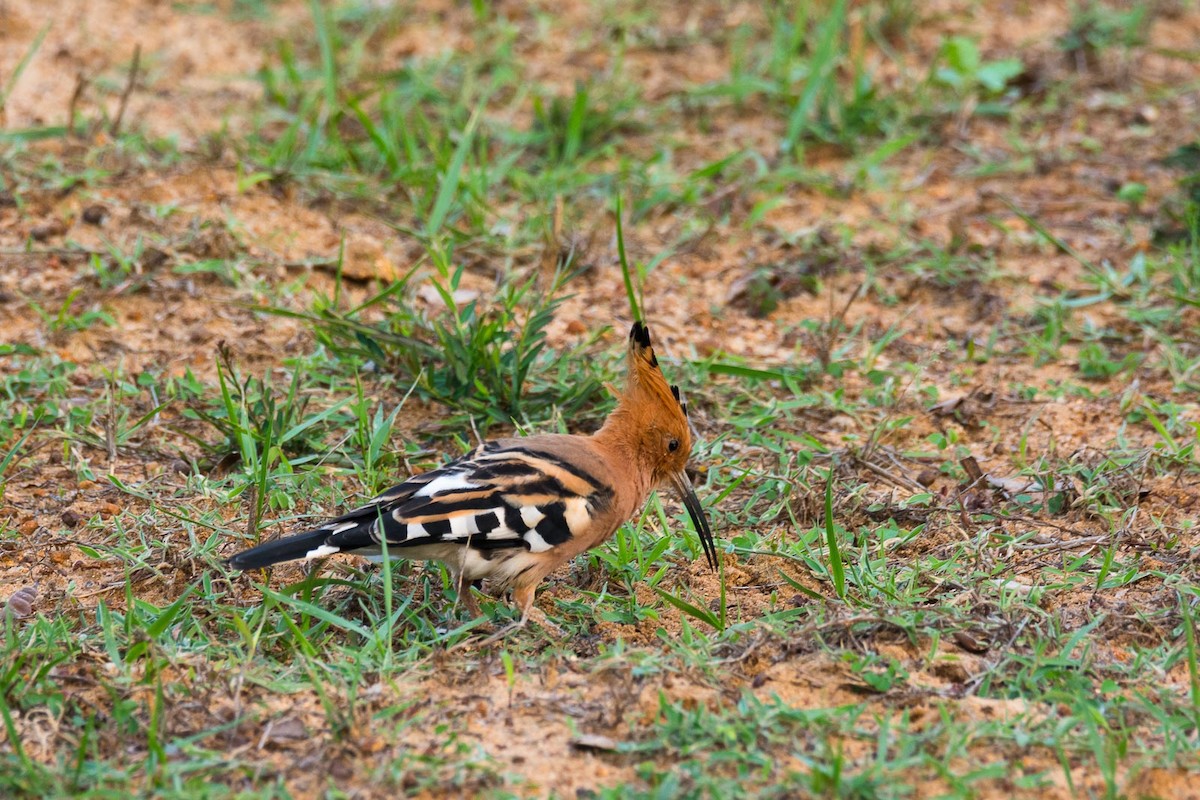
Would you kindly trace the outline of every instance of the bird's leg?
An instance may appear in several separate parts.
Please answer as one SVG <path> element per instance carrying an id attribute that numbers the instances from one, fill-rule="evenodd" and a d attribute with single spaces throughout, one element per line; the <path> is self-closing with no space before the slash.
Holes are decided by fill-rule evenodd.
<path id="1" fill-rule="evenodd" d="M 460 596 L 465 607 L 472 618 L 478 618 L 484 615 L 482 610 L 472 590 L 482 583 L 477 581 L 462 587 L 460 591 Z"/>
<path id="2" fill-rule="evenodd" d="M 533 602 L 536 586 L 531 584 L 516 587 L 513 592 L 514 601 L 522 614 L 519 625 L 523 626 L 532 618 L 537 624 L 556 638 L 563 639 L 566 635 L 564 630 L 549 620 L 546 614 L 536 607 Z"/>
<path id="3" fill-rule="evenodd" d="M 521 584 L 514 587 L 512 594 L 514 602 L 517 608 L 521 613 L 520 624 L 523 626 L 528 620 L 534 607 L 535 586 L 530 584 Z"/>
<path id="4" fill-rule="evenodd" d="M 550 621 L 544 613 L 535 607 L 533 602 L 535 593 L 536 584 L 517 585 L 513 591 L 514 602 L 521 614 L 520 618 L 515 622 L 502 628 L 481 642 L 479 646 L 487 646 L 526 626 L 529 620 L 532 619 L 555 638 L 562 639 L 566 634 L 560 627 Z"/>
<path id="5" fill-rule="evenodd" d="M 465 574 L 459 573 L 456 577 L 455 582 L 457 597 L 456 604 L 461 602 L 473 619 L 482 616 L 482 611 L 472 591 L 473 588 L 478 588 L 482 586 L 482 580 L 471 581 L 466 579 Z"/>

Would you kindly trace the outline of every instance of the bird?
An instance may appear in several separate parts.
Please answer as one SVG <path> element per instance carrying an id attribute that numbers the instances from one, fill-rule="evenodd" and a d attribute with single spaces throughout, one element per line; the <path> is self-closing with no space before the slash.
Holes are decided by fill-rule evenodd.
<path id="1" fill-rule="evenodd" d="M 533 613 L 544 627 L 554 628 L 534 606 L 535 589 L 553 570 L 585 551 L 598 547 L 643 508 L 652 490 L 665 485 L 677 492 L 695 529 L 710 569 L 718 571 L 718 553 L 706 515 L 686 473 L 693 437 L 686 404 L 677 386 L 668 384 L 652 346 L 649 328 L 640 320 L 633 323 L 629 333 L 624 387 L 616 390 L 618 404 L 594 434 L 542 434 L 485 441 L 462 458 L 413 477 L 375 497 L 371 501 L 311 530 L 269 541 L 233 555 L 226 563 L 235 570 L 253 570 L 297 559 L 312 560 L 339 553 L 354 553 L 378 560 L 387 557 L 443 562 L 454 578 L 459 597 L 472 616 L 482 616 L 471 590 L 486 580 L 495 595 L 510 591 L 520 618 L 511 628 L 523 627 Z"/>

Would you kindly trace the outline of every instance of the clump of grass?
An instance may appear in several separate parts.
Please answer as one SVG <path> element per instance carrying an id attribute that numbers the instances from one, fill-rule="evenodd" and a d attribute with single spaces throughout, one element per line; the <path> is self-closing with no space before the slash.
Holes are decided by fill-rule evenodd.
<path id="1" fill-rule="evenodd" d="M 766 5 L 767 30 L 754 30 L 744 27 L 736 31 L 731 50 L 731 71 L 727 80 L 692 90 L 693 97 L 730 99 L 739 107 L 756 98 L 764 99 L 785 122 L 785 128 L 777 144 L 778 152 L 800 163 L 804 148 L 808 142 L 825 142 L 856 151 L 862 144 L 890 134 L 901 117 L 901 107 L 897 96 L 882 92 L 863 57 L 863 48 L 855 45 L 850 29 L 850 10 L 844 0 L 828 4 L 800 3 Z M 901 34 L 906 26 L 904 3 L 891 3 L 892 9 L 883 9 L 881 18 L 891 32 Z M 887 16 L 894 10 L 898 16 Z"/>
<path id="2" fill-rule="evenodd" d="M 795 151 L 804 138 L 810 137 L 839 144 L 852 144 L 857 138 L 882 134 L 895 113 L 894 105 L 879 95 L 870 74 L 862 62 L 861 53 L 855 54 L 849 42 L 847 28 L 847 4 L 842 0 L 837 0 L 822 14 L 814 14 L 810 4 L 796 4 L 791 18 L 778 9 L 773 24 L 773 48 L 769 71 L 777 91 L 789 106 L 786 130 L 778 148 L 784 153 Z"/>
<path id="3" fill-rule="evenodd" d="M 223 342 L 217 353 L 217 374 L 220 396 L 216 405 L 205 408 L 195 402 L 184 414 L 208 422 L 224 439 L 208 448 L 249 466 L 275 448 L 298 464 L 322 452 L 330 421 L 351 398 L 313 414 L 307 413 L 312 396 L 301 390 L 305 382 L 301 370 L 294 370 L 285 393 L 279 395 L 268 377 L 243 376 L 236 366 L 234 352 Z"/>
<path id="4" fill-rule="evenodd" d="M 598 87 L 589 82 L 577 81 L 573 95 L 569 97 L 554 96 L 547 101 L 537 94 L 533 99 L 534 124 L 530 133 L 531 142 L 547 161 L 564 165 L 573 165 L 580 160 L 585 160 L 597 155 L 616 133 L 631 124 L 630 115 L 634 100 L 633 95 L 611 96 L 613 92 L 598 91 Z"/>
<path id="5" fill-rule="evenodd" d="M 558 269 L 544 288 L 538 276 L 503 281 L 493 298 L 474 296 L 463 302 L 465 264 L 452 268 L 444 258 L 435 257 L 440 269 L 428 280 L 443 304 L 427 312 L 410 297 L 411 275 L 351 310 L 339 313 L 323 300 L 307 316 L 320 343 L 350 367 L 388 373 L 416 386 L 425 397 L 464 411 L 482 425 L 538 422 L 550 418 L 553 408 L 568 416 L 594 404 L 602 394 L 602 376 L 570 367 L 601 332 L 567 352 L 557 352 L 548 345 L 547 329 L 566 296 L 562 291 L 573 275 L 567 268 Z M 361 320 L 368 308 L 383 316 L 378 322 L 366 323 Z"/>
<path id="6" fill-rule="evenodd" d="M 1133 3 L 1124 8 L 1118 8 L 1096 0 L 1087 1 L 1074 5 L 1068 29 L 1057 38 L 1057 44 L 1079 67 L 1092 66 L 1104 51 L 1118 47 L 1126 50 L 1142 44 L 1145 40 L 1149 20 L 1148 5 L 1141 3 Z"/>

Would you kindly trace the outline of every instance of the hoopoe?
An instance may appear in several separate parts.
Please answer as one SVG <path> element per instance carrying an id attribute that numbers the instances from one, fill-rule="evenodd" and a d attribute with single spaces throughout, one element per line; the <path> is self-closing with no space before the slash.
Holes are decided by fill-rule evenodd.
<path id="1" fill-rule="evenodd" d="M 277 539 L 234 555 L 227 563 L 244 571 L 296 559 L 313 559 L 346 551 L 381 560 L 383 542 L 390 557 L 443 561 L 455 578 L 460 597 L 473 616 L 482 613 L 469 589 L 484 580 L 501 592 L 510 589 L 521 617 L 514 627 L 524 626 L 531 614 L 536 587 L 552 571 L 580 553 L 602 544 L 643 507 L 652 489 L 665 484 L 677 491 L 697 532 L 709 566 L 717 571 L 717 552 L 707 519 L 685 471 L 692 444 L 686 406 L 676 386 L 668 385 L 653 351 L 648 328 L 641 321 L 633 323 L 628 344 L 628 375 L 617 406 L 594 435 L 546 434 L 484 442 L 468 455 L 432 471 L 417 475 L 377 496 L 371 502 L 310 531 Z"/>

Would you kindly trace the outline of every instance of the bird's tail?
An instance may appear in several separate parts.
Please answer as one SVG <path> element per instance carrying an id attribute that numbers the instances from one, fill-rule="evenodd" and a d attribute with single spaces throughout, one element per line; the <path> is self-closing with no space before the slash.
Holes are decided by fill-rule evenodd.
<path id="1" fill-rule="evenodd" d="M 266 542 L 236 554 L 227 560 L 227 564 L 235 569 L 244 570 L 262 568 L 286 561 L 304 558 L 314 558 L 319 556 L 338 552 L 339 548 L 326 546 L 326 542 L 333 533 L 329 528 L 320 528 L 315 530 Z"/>

